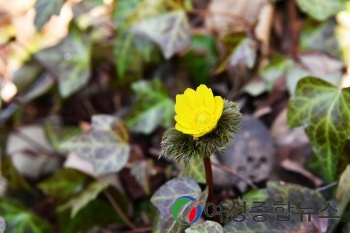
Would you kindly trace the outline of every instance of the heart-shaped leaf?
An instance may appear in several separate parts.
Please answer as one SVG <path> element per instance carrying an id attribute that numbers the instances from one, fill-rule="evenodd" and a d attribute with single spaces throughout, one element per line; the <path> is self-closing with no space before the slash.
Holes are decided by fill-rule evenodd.
<path id="1" fill-rule="evenodd" d="M 84 174 L 76 170 L 72 169 L 62 169 L 49 178 L 39 184 L 39 187 L 45 194 L 55 198 L 56 200 L 61 201 L 67 200 L 71 196 L 81 191 L 82 191 L 85 182 L 87 181 L 88 177 Z"/>
<path id="2" fill-rule="evenodd" d="M 12 199 L 2 198 L 0 201 L 0 212 L 2 216 L 6 222 L 6 232 L 17 233 L 22 233 L 27 232 L 36 233 L 51 232 L 50 226 L 47 222 L 36 215 L 27 208 L 20 203 Z M 1 222 L 0 224 L 0 233 L 1 231 Z"/>
<path id="3" fill-rule="evenodd" d="M 343 149 L 350 131 L 350 88 L 341 89 L 320 79 L 312 77 L 308 77 L 299 81 L 296 89 L 295 96 L 290 100 L 288 108 L 288 124 L 294 127 L 299 126 L 304 126 L 307 134 L 313 146 L 313 149 L 321 165 L 320 169 L 328 181 L 334 181 L 336 178 L 336 174 L 339 156 Z"/>
<path id="4" fill-rule="evenodd" d="M 49 70 L 55 75 L 58 80 L 60 93 L 62 97 L 67 97 L 84 86 L 88 81 L 90 77 L 90 61 L 91 45 L 88 37 L 83 35 L 85 34 L 74 27 L 73 26 L 67 37 L 62 40 L 64 41 L 53 47 L 44 49 L 35 54 L 38 60 Z"/>
<path id="5" fill-rule="evenodd" d="M 130 147 L 127 141 L 129 136 L 124 124 L 121 120 L 115 117 L 107 115 L 94 115 L 92 118 L 92 128 L 90 131 L 84 132 L 74 137 L 68 141 L 62 144 L 62 148 L 66 149 L 77 154 L 80 157 L 87 160 L 93 164 L 96 174 L 100 175 L 115 172 L 117 172 L 123 168 L 129 159 L 130 151 Z"/>
<path id="6" fill-rule="evenodd" d="M 296 1 L 301 10 L 312 17 L 317 20 L 322 21 L 334 15 L 338 12 L 346 8 L 346 1 L 344 0 L 331 0 L 333 1 L 325 0 L 298 0 Z"/>
<path id="7" fill-rule="evenodd" d="M 137 95 L 136 101 L 130 111 L 126 117 L 126 121 L 129 128 L 131 130 L 134 132 L 140 132 L 146 134 L 150 133 L 159 125 L 166 127 L 170 127 L 173 120 L 174 110 L 174 104 L 173 100 L 169 97 L 167 92 L 164 86 L 159 79 L 154 79 L 151 81 L 140 81 L 132 84 L 132 88 Z"/>
<path id="8" fill-rule="evenodd" d="M 59 15 L 62 5 L 63 7 L 64 0 L 37 0 L 34 6 L 36 13 L 36 15 L 34 21 L 35 26 L 39 31 L 45 23 L 50 19 L 52 15 Z"/>
<path id="9" fill-rule="evenodd" d="M 58 208 L 58 211 L 62 211 L 69 208 L 72 208 L 71 217 L 72 218 L 74 218 L 77 213 L 84 207 L 92 201 L 95 200 L 100 193 L 101 192 L 108 187 L 110 183 L 110 179 L 101 179 L 103 180 L 96 181 L 92 183 L 82 192 L 77 196 L 70 199 L 70 201 L 63 205 Z"/>
<path id="10" fill-rule="evenodd" d="M 168 59 L 174 55 L 174 54 L 183 50 L 190 45 L 191 37 L 191 32 L 187 17 L 184 11 L 179 10 L 164 14 L 154 17 L 148 18 L 136 24 L 132 27 L 132 31 L 139 35 L 144 36 L 155 42 L 160 47 L 165 58 Z"/>
<path id="11" fill-rule="evenodd" d="M 208 189 L 202 192 L 198 184 L 194 181 L 186 177 L 182 177 L 180 178 L 176 178 L 169 181 L 159 188 L 154 194 L 151 199 L 151 202 L 156 206 L 160 213 L 160 221 L 159 232 L 166 233 L 178 232 L 187 227 L 182 225 L 181 225 L 176 222 L 172 214 L 172 207 L 174 203 L 179 197 L 186 196 L 190 196 L 196 199 L 203 210 L 207 199 Z M 178 214 L 179 218 L 182 219 L 188 214 L 188 208 L 183 208 Z"/>

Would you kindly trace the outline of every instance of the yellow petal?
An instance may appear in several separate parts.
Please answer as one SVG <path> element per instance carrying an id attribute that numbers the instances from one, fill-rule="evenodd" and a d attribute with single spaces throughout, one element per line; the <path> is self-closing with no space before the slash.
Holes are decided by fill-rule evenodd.
<path id="1" fill-rule="evenodd" d="M 201 86 L 197 87 L 197 92 L 200 96 L 201 98 L 204 102 L 204 104 L 207 109 L 211 109 L 214 110 L 215 106 L 214 96 L 213 95 L 212 90 L 205 85 L 199 85 Z"/>
<path id="2" fill-rule="evenodd" d="M 216 120 L 217 120 L 221 117 L 223 110 L 224 106 L 224 102 L 222 98 L 219 96 L 215 96 L 215 110 L 214 115 Z"/>
<path id="3" fill-rule="evenodd" d="M 192 126 L 188 115 L 182 115 L 184 114 L 179 115 L 179 114 L 174 117 L 174 118 L 176 122 L 187 128 L 191 128 L 191 126 Z"/>
<path id="4" fill-rule="evenodd" d="M 183 133 L 188 134 L 192 134 L 196 133 L 194 129 L 188 128 L 185 127 L 178 123 L 176 123 L 175 128 L 177 130 L 182 132 Z"/>
<path id="5" fill-rule="evenodd" d="M 185 98 L 187 102 L 193 110 L 199 107 L 204 107 L 204 102 L 202 101 L 201 100 L 198 95 L 193 89 L 187 88 L 184 93 Z"/>
<path id="6" fill-rule="evenodd" d="M 184 95 L 183 94 L 181 95 L 176 95 L 176 97 L 175 110 L 176 114 L 189 114 L 194 111 L 193 110 L 187 102 Z"/>
<path id="7" fill-rule="evenodd" d="M 194 137 L 198 137 L 197 138 L 202 136 L 206 134 L 208 132 L 204 131 L 202 132 L 197 132 L 194 134 L 193 135 Z"/>

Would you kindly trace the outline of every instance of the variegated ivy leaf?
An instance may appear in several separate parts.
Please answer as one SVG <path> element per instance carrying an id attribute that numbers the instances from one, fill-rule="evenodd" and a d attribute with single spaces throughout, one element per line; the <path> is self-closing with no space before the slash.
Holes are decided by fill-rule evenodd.
<path id="1" fill-rule="evenodd" d="M 312 144 L 315 154 L 321 165 L 320 168 L 325 179 L 333 182 L 336 178 L 336 174 L 339 157 L 343 149 L 350 132 L 350 88 L 341 89 L 329 83 L 317 78 L 311 77 L 307 77 L 299 81 L 296 89 L 295 96 L 290 100 L 288 108 L 288 124 L 294 127 L 299 126 L 304 126 L 307 134 Z"/>
<path id="2" fill-rule="evenodd" d="M 335 209 L 338 211 L 332 213 L 332 215 L 342 216 L 350 200 L 349 198 L 350 196 L 350 165 L 347 165 L 346 169 L 345 170 L 342 174 L 339 181 L 337 190 L 336 195 L 336 201 L 335 201 L 337 205 Z M 340 218 L 336 219 L 334 219 L 329 221 L 330 226 L 327 232 L 334 232 L 334 228 L 336 227 L 340 220 Z"/>
<path id="3" fill-rule="evenodd" d="M 250 199 L 246 202 L 247 208 L 251 210 L 256 209 L 259 204 L 264 204 L 264 207 L 257 209 L 265 211 L 265 213 L 259 215 L 267 217 L 258 218 L 259 214 L 247 211 L 242 215 L 232 216 L 228 217 L 230 221 L 226 224 L 224 228 L 226 232 L 239 232 L 250 233 L 263 232 L 286 233 L 326 232 L 328 225 L 328 218 L 319 218 L 319 216 L 331 216 L 326 209 L 321 213 L 327 203 L 326 201 L 320 193 L 314 190 L 304 187 L 298 185 L 288 184 L 281 182 L 268 182 L 267 187 L 268 199 L 264 201 L 255 199 Z M 276 208 L 278 203 L 283 203 L 284 212 L 279 214 L 277 213 Z M 306 219 L 307 215 L 306 213 L 310 213 L 310 220 Z M 300 221 L 301 216 L 305 220 Z M 232 218 L 237 219 L 237 221 L 233 221 Z M 233 211 L 228 212 L 232 215 Z M 306 208 L 303 212 L 302 208 Z M 286 206 L 289 204 L 290 208 Z"/>
<path id="4" fill-rule="evenodd" d="M 92 183 L 82 192 L 77 196 L 70 199 L 67 203 L 63 205 L 58 208 L 58 211 L 62 211 L 67 209 L 72 207 L 71 218 L 74 218 L 77 213 L 84 207 L 92 201 L 96 199 L 99 194 L 108 187 L 110 183 L 110 179 L 101 179 L 103 180 L 96 181 Z"/>
<path id="5" fill-rule="evenodd" d="M 34 20 L 34 24 L 38 31 L 39 30 L 40 30 L 45 23 L 50 19 L 52 15 L 59 15 L 62 5 L 63 7 L 64 0 L 37 0 L 34 6 L 36 13 L 35 19 Z"/>
<path id="6" fill-rule="evenodd" d="M 202 192 L 198 184 L 194 181 L 186 177 L 182 177 L 180 178 L 176 178 L 169 181 L 159 188 L 154 194 L 151 199 L 151 202 L 156 206 L 160 213 L 160 221 L 159 232 L 166 233 L 174 233 L 183 231 L 186 226 L 181 225 L 177 223 L 172 215 L 172 207 L 174 203 L 179 197 L 186 196 L 190 196 L 196 199 L 203 210 L 207 199 L 208 193 L 208 189 L 206 189 Z M 184 207 L 186 208 L 182 208 L 178 215 L 179 219 L 185 219 L 185 218 L 189 212 L 188 206 Z"/>
<path id="7" fill-rule="evenodd" d="M 85 34 L 76 28 L 72 27 L 67 37 L 57 45 L 53 47 L 44 49 L 35 54 L 38 60 L 49 70 L 55 75 L 58 80 L 59 86 L 59 91 L 62 97 L 67 97 L 84 86 L 88 81 L 90 77 L 90 61 L 91 45 L 88 37 L 84 35 Z"/>
<path id="8" fill-rule="evenodd" d="M 119 119 L 115 117 L 107 115 L 94 115 L 92 118 L 92 129 L 86 132 L 83 132 L 62 144 L 62 148 L 66 149 L 77 154 L 80 157 L 87 160 L 93 164 L 96 174 L 100 175 L 108 173 L 117 172 L 123 168 L 129 159 L 130 151 L 130 147 L 128 143 L 128 138 L 129 136 L 126 128 L 123 122 Z"/>
<path id="9" fill-rule="evenodd" d="M 346 8 L 346 0 L 331 0 L 333 1 L 325 0 L 298 0 L 296 1 L 301 10 L 315 19 L 321 21 L 325 20 L 330 17 L 334 15 L 338 12 Z"/>
<path id="10" fill-rule="evenodd" d="M 132 28 L 132 31 L 139 35 L 144 36 L 155 42 L 160 47 L 165 58 L 168 59 L 176 53 L 181 51 L 188 47 L 191 41 L 191 32 L 187 17 L 184 11 L 176 11 L 168 13 L 156 17 L 152 17 L 135 24 Z"/>
<path id="11" fill-rule="evenodd" d="M 224 71 L 229 67 L 243 66 L 250 69 L 254 67 L 256 61 L 257 55 L 257 43 L 252 39 L 248 37 L 244 34 L 239 34 L 235 35 L 229 35 L 223 38 L 222 41 L 227 51 L 222 60 L 218 64 L 216 70 L 215 68 L 215 73 L 220 73 Z"/>
<path id="12" fill-rule="evenodd" d="M 185 233 L 223 233 L 225 232 L 222 226 L 218 223 L 211 221 L 207 221 L 202 224 L 198 225 L 196 225 L 192 226 L 185 230 Z"/>

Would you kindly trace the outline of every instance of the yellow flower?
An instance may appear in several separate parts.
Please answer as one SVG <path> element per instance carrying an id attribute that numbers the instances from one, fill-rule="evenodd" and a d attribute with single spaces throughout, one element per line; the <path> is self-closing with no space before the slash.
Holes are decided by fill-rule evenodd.
<path id="1" fill-rule="evenodd" d="M 185 134 L 189 134 L 195 137 L 200 137 L 212 131 L 216 128 L 218 121 L 222 114 L 223 113 L 224 103 L 223 99 L 219 96 L 214 96 L 211 89 L 205 85 L 201 85 L 195 90 L 187 88 L 184 94 L 178 95 L 176 97 L 175 110 L 176 114 L 175 118 L 176 122 L 175 128 Z"/>

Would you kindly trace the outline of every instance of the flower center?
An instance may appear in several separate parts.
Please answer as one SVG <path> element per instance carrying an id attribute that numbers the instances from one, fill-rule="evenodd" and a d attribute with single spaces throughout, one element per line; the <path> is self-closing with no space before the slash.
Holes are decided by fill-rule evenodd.
<path id="1" fill-rule="evenodd" d="M 197 123 L 200 124 L 204 124 L 208 121 L 208 117 L 209 117 L 207 113 L 203 112 L 200 112 L 197 117 Z"/>

